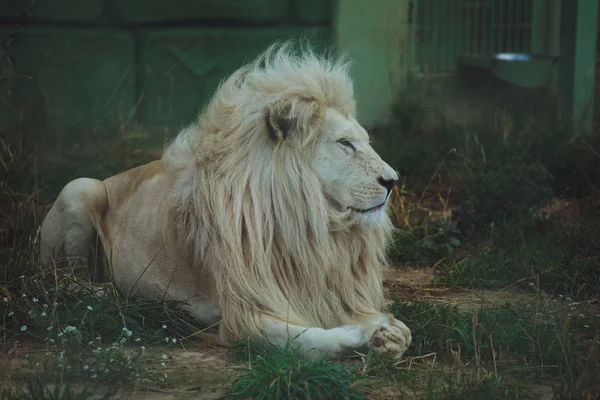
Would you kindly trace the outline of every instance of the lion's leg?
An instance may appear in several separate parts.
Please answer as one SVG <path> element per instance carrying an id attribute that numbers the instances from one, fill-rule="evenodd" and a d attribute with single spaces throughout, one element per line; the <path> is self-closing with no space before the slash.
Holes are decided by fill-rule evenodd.
<path id="1" fill-rule="evenodd" d="M 369 337 L 372 333 L 365 329 L 365 327 L 357 325 L 350 325 L 342 326 L 330 329 L 325 329 L 314 327 L 308 328 L 294 325 L 282 320 L 262 315 L 261 320 L 261 327 L 267 341 L 273 344 L 284 347 L 289 341 L 294 346 L 299 345 L 302 352 L 307 356 L 317 358 L 323 356 L 330 358 L 334 358 L 352 352 L 354 349 L 358 351 L 367 349 Z"/>
<path id="2" fill-rule="evenodd" d="M 66 261 L 71 265 L 76 264 L 88 269 L 92 278 L 102 279 L 101 245 L 98 235 L 97 228 L 107 207 L 106 188 L 101 181 L 85 178 L 79 178 L 67 184 L 60 193 L 45 219 L 41 228 L 40 247 L 41 259 L 44 264 L 56 261 L 62 262 Z"/>
<path id="3" fill-rule="evenodd" d="M 187 299 L 188 303 L 187 309 L 192 315 L 195 318 L 199 321 L 209 326 L 217 324 L 221 320 L 221 315 L 218 303 L 215 299 L 201 298 L 203 299 L 195 298 L 190 298 L 192 299 Z M 180 296 L 183 298 L 185 296 Z"/>
<path id="4" fill-rule="evenodd" d="M 330 329 L 314 328 L 307 328 L 291 324 L 281 320 L 265 316 L 261 317 L 261 325 L 267 340 L 272 343 L 281 346 L 289 342 L 300 345 L 303 352 L 310 356 L 317 356 L 324 355 L 330 357 L 336 357 L 355 350 L 360 351 L 372 350 L 377 353 L 386 353 L 394 357 L 402 356 L 412 341 L 411 332 L 405 324 L 391 316 L 377 314 L 351 325 L 342 326 Z"/>

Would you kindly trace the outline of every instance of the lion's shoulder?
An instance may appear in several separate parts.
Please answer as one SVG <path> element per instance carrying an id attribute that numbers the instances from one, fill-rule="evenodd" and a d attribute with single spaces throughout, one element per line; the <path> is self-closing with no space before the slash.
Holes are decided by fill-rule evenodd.
<path id="1" fill-rule="evenodd" d="M 141 185 L 151 179 L 161 177 L 165 175 L 165 170 L 163 160 L 156 160 L 145 164 L 125 171 L 106 179 L 104 182 L 111 192 L 117 195 L 126 193 L 130 194 L 136 192 Z"/>

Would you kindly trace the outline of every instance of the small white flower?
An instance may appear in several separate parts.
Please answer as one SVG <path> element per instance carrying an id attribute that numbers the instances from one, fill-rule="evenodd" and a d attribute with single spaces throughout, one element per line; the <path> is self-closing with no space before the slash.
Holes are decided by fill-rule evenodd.
<path id="1" fill-rule="evenodd" d="M 90 312 L 91 311 L 94 309 L 92 307 L 88 305 L 87 308 Z"/>
<path id="2" fill-rule="evenodd" d="M 47 309 L 48 308 L 48 304 L 43 304 L 43 308 Z"/>
<path id="3" fill-rule="evenodd" d="M 40 365 L 39 361 L 38 363 L 35 364 L 35 367 L 39 367 Z"/>
<path id="4" fill-rule="evenodd" d="M 32 300 L 35 304 L 36 302 L 37 304 L 38 300 L 37 298 L 33 298 Z"/>
<path id="5" fill-rule="evenodd" d="M 142 346 L 140 347 L 142 351 L 145 351 L 145 346 Z"/>
<path id="6" fill-rule="evenodd" d="M 6 297 L 4 297 L 3 300 L 3 302 L 7 303 L 8 302 L 8 298 Z"/>
<path id="7" fill-rule="evenodd" d="M 584 325 L 585 328 L 589 328 L 589 325 Z"/>
<path id="8" fill-rule="evenodd" d="M 167 328 L 166 324 L 163 324 L 162 327 L 162 329 L 167 329 Z"/>
<path id="9" fill-rule="evenodd" d="M 65 351 L 63 351 L 59 353 L 59 360 L 61 361 L 63 360 Z"/>
<path id="10" fill-rule="evenodd" d="M 142 340 L 140 338 L 136 338 L 134 341 L 134 342 L 138 343 Z"/>
<path id="11" fill-rule="evenodd" d="M 166 363 L 165 362 L 161 362 L 161 366 L 165 367 L 166 365 Z"/>
<path id="12" fill-rule="evenodd" d="M 91 379 L 93 379 L 97 378 L 97 374 L 93 374 L 91 377 Z"/>
<path id="13" fill-rule="evenodd" d="M 49 331 L 53 329 L 52 325 L 51 327 L 50 325 L 47 329 L 47 331 Z"/>
<path id="14" fill-rule="evenodd" d="M 22 275 L 21 274 L 20 279 L 24 279 L 25 277 L 26 276 Z"/>
<path id="15" fill-rule="evenodd" d="M 573 300 L 569 297 L 566 297 L 566 300 L 570 302 Z"/>
<path id="16" fill-rule="evenodd" d="M 165 343 L 168 343 L 169 342 L 169 338 L 167 337 L 165 337 Z"/>
<path id="17" fill-rule="evenodd" d="M 126 332 L 127 337 L 128 337 L 132 336 L 133 332 L 128 330 Z"/>
<path id="18" fill-rule="evenodd" d="M 24 294 L 23 292 L 22 297 L 25 298 L 26 296 L 25 292 Z"/>
<path id="19" fill-rule="evenodd" d="M 88 365 L 84 365 L 83 369 L 86 370 L 90 369 L 89 368 L 89 366 Z"/>
<path id="20" fill-rule="evenodd" d="M 172 344 L 173 342 L 175 344 L 177 341 L 176 337 L 175 339 L 174 337 L 172 340 Z"/>
<path id="21" fill-rule="evenodd" d="M 24 326 L 21 326 L 20 330 L 21 332 L 25 332 L 27 330 L 27 326 L 26 325 L 22 325 Z"/>
<path id="22" fill-rule="evenodd" d="M 49 341 L 50 343 L 54 343 L 56 341 L 54 339 L 50 338 Z"/>
<path id="23" fill-rule="evenodd" d="M 15 314 L 13 313 L 15 312 L 10 312 L 8 315 L 9 317 Z"/>
<path id="24" fill-rule="evenodd" d="M 165 354 L 163 354 L 161 358 L 164 360 L 165 360 L 169 357 Z"/>

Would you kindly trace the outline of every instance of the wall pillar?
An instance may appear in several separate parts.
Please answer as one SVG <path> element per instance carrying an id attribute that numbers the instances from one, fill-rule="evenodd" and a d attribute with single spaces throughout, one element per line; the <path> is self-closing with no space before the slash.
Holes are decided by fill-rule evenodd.
<path id="1" fill-rule="evenodd" d="M 348 55 L 352 62 L 350 71 L 355 85 L 354 89 L 357 102 L 359 122 L 370 127 L 383 126 L 389 121 L 392 104 L 399 91 L 404 85 L 406 79 L 408 47 L 408 0 L 338 0 L 334 23 L 334 33 L 336 46 L 339 51 Z"/>
<path id="2" fill-rule="evenodd" d="M 598 21 L 598 0 L 562 0 L 561 6 L 559 79 L 559 95 L 562 117 L 568 126 L 586 131 L 591 131 L 594 117 L 593 96 L 596 49 L 596 33 Z"/>

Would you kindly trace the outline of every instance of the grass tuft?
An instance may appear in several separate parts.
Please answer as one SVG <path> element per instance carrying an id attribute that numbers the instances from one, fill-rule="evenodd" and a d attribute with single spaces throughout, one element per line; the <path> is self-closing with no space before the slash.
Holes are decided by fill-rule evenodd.
<path id="1" fill-rule="evenodd" d="M 365 398 L 355 386 L 356 377 L 353 371 L 339 364 L 320 359 L 310 359 L 303 357 L 298 349 L 289 344 L 282 348 L 274 345 L 259 346 L 243 341 L 235 345 L 233 349 L 238 355 L 246 348 L 247 352 L 248 366 L 240 371 L 241 373 L 232 383 L 227 394 L 223 399 L 309 399 L 341 399 L 356 400 Z"/>
<path id="2" fill-rule="evenodd" d="M 0 400 L 87 400 L 91 398 L 95 398 L 99 400 L 107 400 L 112 399 L 116 396 L 116 392 L 111 390 L 98 397 L 98 392 L 96 387 L 85 387 L 81 389 L 75 388 L 73 384 L 69 382 L 55 384 L 44 380 L 39 377 L 35 377 L 27 381 L 25 388 L 18 389 L 14 390 L 10 389 L 4 389 L 0 395 Z"/>

